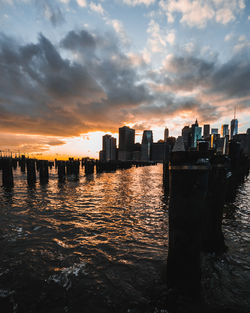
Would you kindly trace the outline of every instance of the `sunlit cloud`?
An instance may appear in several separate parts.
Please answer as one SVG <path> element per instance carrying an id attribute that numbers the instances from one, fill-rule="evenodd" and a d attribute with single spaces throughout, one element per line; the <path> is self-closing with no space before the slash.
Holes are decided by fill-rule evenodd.
<path id="1" fill-rule="evenodd" d="M 21 149 L 31 153 L 51 153 L 60 155 L 67 151 L 76 155 L 85 153 L 96 156 L 101 145 L 101 136 L 106 132 L 117 134 L 118 128 L 126 124 L 136 128 L 140 134 L 145 129 L 152 129 L 158 132 L 167 125 L 174 128 L 172 134 L 179 135 L 184 124 L 193 122 L 194 116 L 201 122 L 218 123 L 231 118 L 234 106 L 238 104 L 238 117 L 243 120 L 244 128 L 248 127 L 250 99 L 249 87 L 250 83 L 250 42 L 246 27 L 249 22 L 249 3 L 241 0 L 212 0 L 202 1 L 180 0 L 124 0 L 111 3 L 106 1 L 64 0 L 0 0 L 1 6 L 0 21 L 1 28 L 0 39 L 0 132 L 3 136 L 2 149 Z M 90 142 L 94 140 L 98 142 L 98 146 Z"/>

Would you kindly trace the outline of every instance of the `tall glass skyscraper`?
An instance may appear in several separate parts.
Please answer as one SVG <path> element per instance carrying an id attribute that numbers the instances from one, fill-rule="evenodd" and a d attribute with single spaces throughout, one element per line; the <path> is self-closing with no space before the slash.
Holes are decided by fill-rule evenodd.
<path id="1" fill-rule="evenodd" d="M 152 130 L 144 130 L 142 139 L 141 152 L 141 159 L 144 161 L 149 161 L 151 158 L 151 153 L 153 141 L 153 135 Z"/>
<path id="2" fill-rule="evenodd" d="M 223 124 L 221 127 L 221 137 L 225 137 L 229 135 L 229 125 L 227 124 Z"/>
<path id="3" fill-rule="evenodd" d="M 197 119 L 196 120 L 194 124 L 192 124 L 191 128 L 192 134 L 191 132 L 192 136 L 192 148 L 196 148 L 197 146 L 197 140 L 200 140 L 202 136 L 202 129 L 203 128 L 199 127 Z"/>
<path id="4" fill-rule="evenodd" d="M 233 119 L 231 120 L 230 135 L 230 139 L 232 139 L 234 135 L 238 134 L 238 121 L 237 119 Z"/>

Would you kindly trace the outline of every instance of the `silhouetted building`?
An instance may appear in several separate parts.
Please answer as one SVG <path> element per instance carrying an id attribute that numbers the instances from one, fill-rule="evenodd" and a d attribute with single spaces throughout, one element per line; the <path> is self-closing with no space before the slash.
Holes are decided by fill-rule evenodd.
<path id="1" fill-rule="evenodd" d="M 153 140 L 153 135 L 152 130 L 144 130 L 142 139 L 141 152 L 141 160 L 145 161 L 149 161 L 151 158 L 151 151 Z"/>
<path id="2" fill-rule="evenodd" d="M 142 138 L 142 144 L 151 143 L 152 145 L 153 141 L 153 135 L 152 130 L 144 130 Z"/>
<path id="3" fill-rule="evenodd" d="M 196 148 L 197 146 L 197 141 L 201 139 L 202 135 L 202 129 L 203 128 L 199 127 L 197 119 L 196 120 L 194 124 L 192 124 L 191 129 L 192 129 L 191 136 L 192 136 L 191 139 L 191 146 L 192 148 Z"/>
<path id="4" fill-rule="evenodd" d="M 136 161 L 140 161 L 141 159 L 141 144 L 139 143 L 135 143 L 134 146 L 132 154 L 132 160 Z"/>
<path id="5" fill-rule="evenodd" d="M 107 134 L 103 136 L 102 149 L 102 150 L 100 153 L 100 160 L 107 162 L 109 161 L 116 160 L 116 138 L 112 137 L 112 136 Z"/>
<path id="6" fill-rule="evenodd" d="M 184 141 L 182 136 L 178 136 L 172 151 L 174 152 L 179 151 L 185 151 Z"/>
<path id="7" fill-rule="evenodd" d="M 185 148 L 186 151 L 187 149 L 191 147 L 192 135 L 192 129 L 188 126 L 184 126 L 184 128 L 182 130 L 182 135 Z"/>
<path id="8" fill-rule="evenodd" d="M 122 161 L 131 160 L 132 158 L 132 153 L 134 145 L 135 137 L 135 130 L 130 128 L 126 126 L 119 128 L 119 142 L 118 159 Z"/>
<path id="9" fill-rule="evenodd" d="M 203 137 L 204 139 L 209 138 L 210 134 L 210 125 L 209 124 L 205 124 L 203 127 Z"/>
<path id="10" fill-rule="evenodd" d="M 238 121 L 237 119 L 233 119 L 234 120 L 231 120 L 230 135 L 230 139 L 232 139 L 234 135 L 238 134 Z"/>
<path id="11" fill-rule="evenodd" d="M 223 154 L 225 153 L 226 143 L 227 139 L 226 141 L 226 137 L 219 137 L 215 139 L 214 144 L 214 148 L 215 148 L 217 153 L 219 154 Z"/>
<path id="12" fill-rule="evenodd" d="M 166 142 L 169 146 L 170 148 L 170 152 L 172 150 L 174 145 L 176 141 L 176 138 L 171 136 L 172 137 L 168 137 L 166 141 Z"/>
<path id="13" fill-rule="evenodd" d="M 225 137 L 229 135 L 229 125 L 227 124 L 223 124 L 221 127 L 221 137 Z"/>
<path id="14" fill-rule="evenodd" d="M 216 148 L 216 140 L 220 138 L 220 134 L 211 134 L 211 146 L 210 144 L 211 148 Z"/>
<path id="15" fill-rule="evenodd" d="M 166 142 L 166 141 L 169 136 L 169 132 L 168 128 L 165 128 L 164 133 L 164 142 Z"/>
<path id="16" fill-rule="evenodd" d="M 234 135 L 233 140 L 234 140 L 240 143 L 241 147 L 241 149 L 246 156 L 250 157 L 250 129 L 248 129 L 247 132 L 242 134 L 238 134 Z"/>
<path id="17" fill-rule="evenodd" d="M 159 162 L 163 162 L 164 156 L 164 148 L 166 144 L 166 143 L 162 141 L 158 141 L 157 143 L 153 143 L 152 145 L 152 149 L 151 160 L 154 161 Z"/>
<path id="18" fill-rule="evenodd" d="M 211 131 L 211 135 L 216 134 L 218 134 L 218 128 L 212 128 Z"/>

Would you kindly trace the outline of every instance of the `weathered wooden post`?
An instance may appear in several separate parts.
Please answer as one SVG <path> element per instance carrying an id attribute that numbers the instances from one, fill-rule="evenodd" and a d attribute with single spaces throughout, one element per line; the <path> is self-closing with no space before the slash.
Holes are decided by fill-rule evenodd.
<path id="1" fill-rule="evenodd" d="M 225 203 L 227 186 L 228 184 L 228 174 L 229 160 L 226 156 L 222 155 L 215 155 L 210 159 L 211 165 L 211 169 L 209 173 L 208 190 L 203 218 L 203 225 L 202 248 L 203 251 L 208 252 L 222 253 L 226 251 L 226 246 L 224 240 L 224 236 L 222 230 L 223 208 Z"/>
<path id="2" fill-rule="evenodd" d="M 169 167 L 170 149 L 170 145 L 168 145 L 165 141 L 164 145 L 164 149 L 163 164 L 163 183 L 164 189 L 167 194 L 169 193 Z"/>
<path id="3" fill-rule="evenodd" d="M 87 161 L 89 162 L 85 162 L 85 175 L 93 174 L 94 172 L 94 162 L 92 161 Z"/>
<path id="4" fill-rule="evenodd" d="M 48 183 L 49 179 L 48 166 L 48 161 L 46 160 L 40 160 L 39 163 L 39 174 L 40 182 L 41 184 L 45 184 Z"/>
<path id="5" fill-rule="evenodd" d="M 25 170 L 26 160 L 25 155 L 22 155 L 20 161 L 19 159 L 19 164 L 21 168 L 21 172 L 23 172 L 24 174 Z"/>
<path id="6" fill-rule="evenodd" d="M 12 167 L 12 163 L 10 158 L 6 157 L 2 158 L 2 183 L 4 187 L 8 188 L 12 188 L 14 185 L 13 174 Z"/>
<path id="7" fill-rule="evenodd" d="M 167 266 L 167 282 L 168 288 L 172 289 L 178 294 L 193 297 L 199 297 L 200 293 L 200 281 L 201 275 L 200 260 L 202 224 L 202 219 L 208 187 L 209 161 L 204 158 L 200 158 L 200 152 L 185 152 L 180 151 L 171 153 L 170 162 L 170 191 L 169 214 L 169 244 Z"/>
<path id="8" fill-rule="evenodd" d="M 29 186 L 34 186 L 36 182 L 36 171 L 35 160 L 31 159 L 27 159 L 27 182 Z"/>
<path id="9" fill-rule="evenodd" d="M 65 180 L 65 174 L 66 176 L 65 169 L 65 161 L 57 161 L 58 176 L 59 182 L 64 182 Z"/>
<path id="10" fill-rule="evenodd" d="M 17 168 L 17 158 L 15 157 L 16 158 L 12 158 L 12 166 L 15 171 Z"/>

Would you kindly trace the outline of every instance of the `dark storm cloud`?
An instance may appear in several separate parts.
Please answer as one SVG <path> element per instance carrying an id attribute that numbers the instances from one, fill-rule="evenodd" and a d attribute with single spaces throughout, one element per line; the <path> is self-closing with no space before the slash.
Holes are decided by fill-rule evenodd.
<path id="1" fill-rule="evenodd" d="M 170 77 L 166 77 L 164 81 L 166 85 L 170 85 L 173 90 L 184 90 L 191 91 L 198 86 L 205 86 L 208 84 L 211 77 L 215 69 L 215 63 L 204 60 L 197 57 L 191 56 L 173 56 L 167 63 L 166 68 L 167 72 L 170 72 Z"/>
<path id="2" fill-rule="evenodd" d="M 11 131 L 15 132 L 67 136 L 78 135 L 83 132 L 91 130 L 115 129 L 124 117 L 124 113 L 116 114 L 119 109 L 135 106 L 143 102 L 147 102 L 151 97 L 146 87 L 138 82 L 138 76 L 126 57 L 119 49 L 111 35 L 107 38 L 99 36 L 95 37 L 85 32 L 71 32 L 61 41 L 61 46 L 80 56 L 75 61 L 62 58 L 58 48 L 42 35 L 40 35 L 36 44 L 20 45 L 4 35 L 0 35 L 0 69 L 2 74 L 0 78 L 0 131 Z M 83 48 L 86 44 L 92 50 L 92 54 L 84 53 Z"/>
<path id="3" fill-rule="evenodd" d="M 210 62 L 199 57 L 189 56 L 176 56 L 170 59 L 166 66 L 166 72 L 170 71 L 170 75 L 166 76 L 163 82 L 173 90 L 177 90 L 192 91 L 198 87 L 203 88 L 203 92 L 208 95 L 221 95 L 224 100 L 235 98 L 243 98 L 250 95 L 250 51 L 247 53 L 240 53 L 235 55 L 224 64 L 220 64 L 216 59 Z"/>
<path id="4" fill-rule="evenodd" d="M 142 84 L 138 84 L 138 76 L 135 70 L 131 65 L 129 60 L 120 50 L 117 44 L 117 38 L 111 33 L 107 33 L 102 36 L 98 34 L 94 36 L 85 31 L 77 32 L 72 31 L 62 40 L 61 44 L 64 48 L 74 52 L 78 52 L 80 56 L 80 60 L 86 65 L 89 71 L 102 87 L 106 95 L 106 100 L 102 102 L 101 107 L 112 106 L 131 106 L 136 105 L 142 102 L 148 102 L 151 98 L 148 89 Z"/>
<path id="5" fill-rule="evenodd" d="M 91 50 L 91 51 L 95 50 L 96 46 L 96 40 L 93 35 L 84 30 L 81 31 L 77 33 L 74 31 L 70 31 L 66 36 L 61 42 L 61 46 L 67 49 L 72 50 Z"/>
<path id="6" fill-rule="evenodd" d="M 249 106 L 250 88 L 250 61 L 247 53 L 236 55 L 225 64 L 220 64 L 217 59 L 205 60 L 201 56 L 179 55 L 168 59 L 164 67 L 158 72 L 152 70 L 148 67 L 147 72 L 134 66 L 129 58 L 121 50 L 117 37 L 112 33 L 99 34 L 84 30 L 70 32 L 56 45 L 41 34 L 37 42 L 23 45 L 4 35 L 0 35 L 0 132 L 36 134 L 59 136 L 74 136 L 85 132 L 98 130 L 109 131 L 116 131 L 119 126 L 125 122 L 138 123 L 138 121 L 158 124 L 163 123 L 165 118 L 179 115 L 183 112 L 193 112 L 203 121 L 216 121 L 223 113 L 218 104 L 227 106 L 226 101 L 235 98 L 242 108 Z"/>

